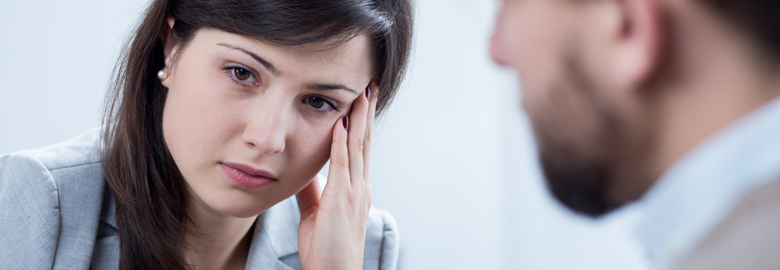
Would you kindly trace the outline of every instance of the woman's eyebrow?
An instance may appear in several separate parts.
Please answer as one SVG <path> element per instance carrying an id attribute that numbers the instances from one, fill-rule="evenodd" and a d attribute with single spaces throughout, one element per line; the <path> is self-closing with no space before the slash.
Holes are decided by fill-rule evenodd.
<path id="1" fill-rule="evenodd" d="M 318 83 L 314 83 L 316 84 L 310 84 L 306 86 L 309 89 L 317 91 L 338 90 L 343 90 L 351 92 L 357 95 L 361 93 L 357 91 L 342 84 Z"/>
<path id="2" fill-rule="evenodd" d="M 250 56 L 263 66 L 270 72 L 276 76 L 280 76 L 281 72 L 272 64 L 258 55 L 247 50 L 234 45 L 232 45 L 225 43 L 218 43 L 217 45 L 225 47 L 232 50 L 237 50 L 242 52 Z M 338 90 L 343 90 L 351 92 L 358 96 L 361 93 L 342 84 L 336 83 L 316 83 L 314 84 L 310 84 L 306 86 L 309 89 L 317 91 Z"/>
<path id="3" fill-rule="evenodd" d="M 263 66 L 270 72 L 276 76 L 280 76 L 281 72 L 272 64 L 268 61 L 259 56 L 258 55 L 240 47 L 224 43 L 219 43 L 216 45 L 219 45 L 227 48 L 233 50 L 237 50 L 242 52 L 245 53 L 250 56 Z"/>

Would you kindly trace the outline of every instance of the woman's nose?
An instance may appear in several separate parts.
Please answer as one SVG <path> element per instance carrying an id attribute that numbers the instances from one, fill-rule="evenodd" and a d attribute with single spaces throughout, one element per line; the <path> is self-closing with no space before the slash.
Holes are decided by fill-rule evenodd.
<path id="1" fill-rule="evenodd" d="M 247 143 L 247 145 L 254 148 L 263 155 L 268 156 L 283 152 L 285 148 L 285 141 L 287 132 L 285 122 L 285 114 L 283 108 L 278 108 L 262 106 L 264 107 L 254 111 L 247 126 L 242 135 L 242 139 Z"/>

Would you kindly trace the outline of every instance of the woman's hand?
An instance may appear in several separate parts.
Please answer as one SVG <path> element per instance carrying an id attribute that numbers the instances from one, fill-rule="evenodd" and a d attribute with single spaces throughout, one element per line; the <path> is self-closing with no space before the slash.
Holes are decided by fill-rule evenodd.
<path id="1" fill-rule="evenodd" d="M 364 246 L 368 214 L 371 202 L 371 189 L 369 181 L 370 139 L 377 99 L 371 100 L 370 97 L 376 87 L 372 84 L 354 101 L 351 114 L 342 118 L 333 128 L 333 133 L 328 180 L 320 199 L 318 184 L 316 179 L 297 194 L 301 217 L 298 233 L 299 253 L 303 268 L 307 270 L 322 270 L 327 269 L 350 270 L 362 268 Z"/>

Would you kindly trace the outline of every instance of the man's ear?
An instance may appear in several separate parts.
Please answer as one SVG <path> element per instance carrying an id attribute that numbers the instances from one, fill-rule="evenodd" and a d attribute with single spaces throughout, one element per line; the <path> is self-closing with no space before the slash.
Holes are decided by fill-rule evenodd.
<path id="1" fill-rule="evenodd" d="M 164 45 L 164 51 L 166 69 L 171 66 L 171 58 L 173 53 L 175 53 L 175 50 L 178 46 L 176 39 L 172 38 L 172 29 L 175 22 L 175 18 L 171 15 L 168 15 L 163 23 L 159 32 L 159 37 Z"/>
<path id="2" fill-rule="evenodd" d="M 659 70 L 662 63 L 664 38 L 662 34 L 664 21 L 659 10 L 659 4 L 657 0 L 613 0 L 618 6 L 617 12 L 619 12 L 613 34 L 613 38 L 610 45 L 613 51 L 609 64 L 616 83 L 623 89 L 637 89 L 650 80 Z"/>

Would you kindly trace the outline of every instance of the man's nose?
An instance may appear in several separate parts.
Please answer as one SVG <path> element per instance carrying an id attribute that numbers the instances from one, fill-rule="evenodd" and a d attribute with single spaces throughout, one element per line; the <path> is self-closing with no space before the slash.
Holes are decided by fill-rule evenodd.
<path id="1" fill-rule="evenodd" d="M 504 44 L 503 43 L 503 21 L 504 17 L 503 12 L 503 6 L 497 16 L 496 21 L 494 27 L 493 34 L 490 41 L 490 53 L 493 61 L 499 65 L 504 66 L 508 66 L 509 64 L 507 57 L 507 52 Z"/>
<path id="2" fill-rule="evenodd" d="M 508 66 L 509 64 L 504 46 L 497 33 L 498 29 L 496 31 L 491 39 L 490 50 L 491 57 L 495 63 L 501 66 Z"/>

